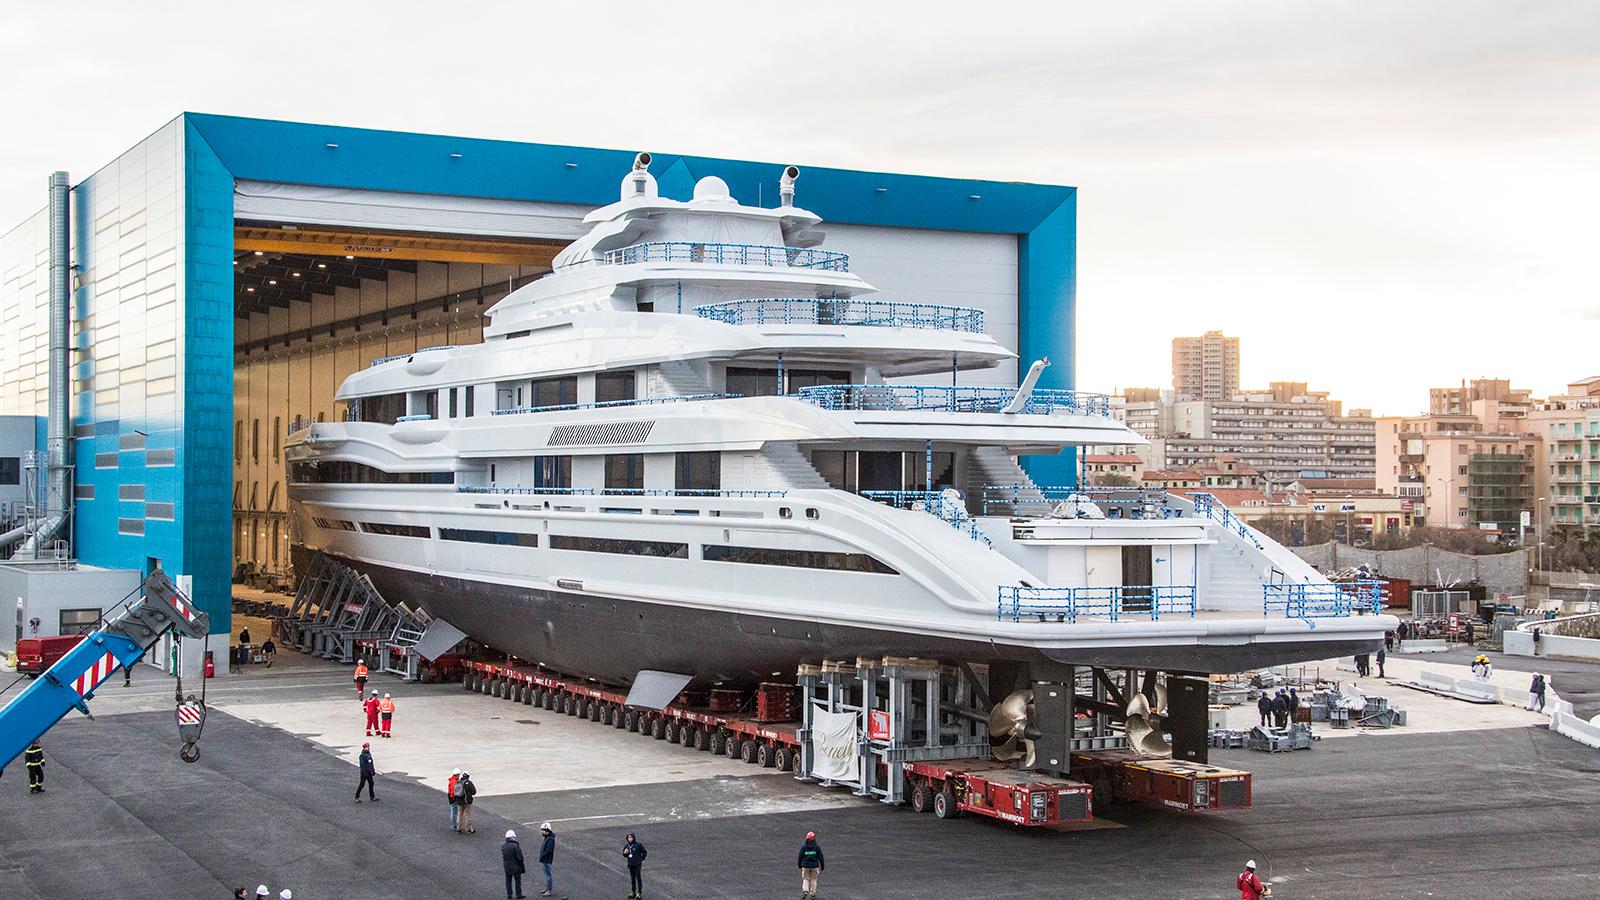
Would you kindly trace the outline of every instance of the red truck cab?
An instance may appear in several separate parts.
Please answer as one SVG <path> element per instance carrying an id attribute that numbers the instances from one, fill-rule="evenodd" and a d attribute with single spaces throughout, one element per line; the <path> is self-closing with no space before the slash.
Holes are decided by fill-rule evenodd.
<path id="1" fill-rule="evenodd" d="M 41 674 L 84 639 L 84 635 L 69 635 L 65 636 L 19 639 L 17 645 L 17 673 L 36 677 Z"/>

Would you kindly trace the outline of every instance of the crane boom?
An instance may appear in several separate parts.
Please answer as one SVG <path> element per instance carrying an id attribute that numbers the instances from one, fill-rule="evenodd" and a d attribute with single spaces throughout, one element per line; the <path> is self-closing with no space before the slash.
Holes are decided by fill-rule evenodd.
<path id="1" fill-rule="evenodd" d="M 74 708 L 88 715 L 87 703 L 98 686 L 120 666 L 132 667 L 169 629 L 181 637 L 204 638 L 209 630 L 208 614 L 196 609 L 164 572 L 156 568 L 144 581 L 141 595 L 68 652 L 0 711 L 0 768 L 10 763 L 30 744 Z"/>

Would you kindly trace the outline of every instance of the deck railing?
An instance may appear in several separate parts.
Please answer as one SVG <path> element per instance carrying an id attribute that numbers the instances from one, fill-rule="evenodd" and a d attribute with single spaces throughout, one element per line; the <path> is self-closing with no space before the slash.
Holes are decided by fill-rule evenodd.
<path id="1" fill-rule="evenodd" d="M 1197 514 L 1207 517 L 1251 542 L 1259 550 L 1264 549 L 1263 545 L 1248 526 L 1236 516 L 1211 493 L 1194 493 L 1189 495 Z"/>
<path id="2" fill-rule="evenodd" d="M 962 503 L 940 492 L 914 491 L 859 491 L 861 497 L 903 509 L 924 511 L 935 516 L 969 537 L 992 548 L 992 541 L 967 511 Z"/>
<path id="3" fill-rule="evenodd" d="M 985 516 L 1000 510 L 1016 511 L 1025 507 L 1054 507 L 1062 503 L 1071 504 L 1075 517 L 1079 507 L 1096 507 L 1109 518 L 1142 519 L 1175 518 L 1181 516 L 1181 511 L 1168 505 L 1171 496 L 1166 490 L 1105 486 L 1067 487 L 1014 484 L 982 486 L 981 507 Z"/>
<path id="4" fill-rule="evenodd" d="M 1129 619 L 1157 621 L 1164 616 L 1194 616 L 1198 604 L 1195 585 L 1152 586 L 1054 587 L 1003 586 L 998 589 L 997 618 L 1001 621 L 1021 622 L 1028 621 L 1072 624 L 1083 618 L 1106 619 L 1113 622 Z"/>
<path id="5" fill-rule="evenodd" d="M 667 396 L 587 403 L 560 404 L 534 407 L 523 407 L 492 410 L 491 415 L 505 415 L 609 408 L 732 398 L 743 396 L 738 394 L 716 393 Z"/>
<path id="6" fill-rule="evenodd" d="M 786 490 L 720 489 L 658 489 L 494 486 L 470 486 L 462 485 L 457 487 L 457 491 L 462 493 L 487 494 L 582 496 L 696 497 L 767 498 L 780 498 L 786 496 Z"/>
<path id="7" fill-rule="evenodd" d="M 463 345 L 443 345 L 424 348 L 411 352 L 373 359 L 370 363 L 369 367 L 375 367 L 391 361 L 408 358 L 417 354 L 445 350 L 455 349 Z"/>
<path id="8" fill-rule="evenodd" d="M 829 410 L 860 411 L 915 411 L 919 410 L 976 413 L 999 413 L 1010 405 L 1019 392 L 1011 388 L 911 385 L 823 385 L 801 388 L 796 395 L 799 399 Z M 1022 414 L 1041 415 L 1056 413 L 1105 416 L 1110 414 L 1108 395 L 1056 389 L 1034 389 L 1019 410 Z"/>
<path id="9" fill-rule="evenodd" d="M 694 312 L 699 317 L 732 325 L 765 324 L 891 327 L 983 333 L 983 311 L 977 308 L 876 300 L 797 298 L 753 298 L 696 306 Z"/>
<path id="10" fill-rule="evenodd" d="M 1269 583 L 1263 585 L 1263 614 L 1268 615 L 1277 612 L 1289 618 L 1316 618 L 1349 616 L 1354 614 L 1379 613 L 1384 605 L 1386 582 L 1360 579 L 1356 581 L 1321 584 L 1289 583 Z"/>
<path id="11" fill-rule="evenodd" d="M 626 265 L 652 262 L 697 263 L 729 265 L 804 268 L 836 272 L 849 272 L 849 256 L 843 252 L 781 246 L 690 242 L 648 242 L 605 252 L 598 260 L 607 265 Z"/>

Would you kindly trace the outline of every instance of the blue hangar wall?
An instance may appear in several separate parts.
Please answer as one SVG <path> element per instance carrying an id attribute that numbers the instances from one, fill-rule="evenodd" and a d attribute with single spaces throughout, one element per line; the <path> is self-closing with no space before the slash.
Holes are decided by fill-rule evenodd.
<path id="1" fill-rule="evenodd" d="M 76 514 L 79 555 L 88 564 L 146 569 L 153 561 L 192 577 L 195 596 L 218 632 L 230 631 L 231 492 L 233 395 L 233 186 L 236 179 L 322 186 L 601 206 L 614 200 L 619 174 L 631 165 L 634 152 L 439 136 L 185 113 L 73 189 L 75 249 L 74 412 L 78 492 Z M 836 223 L 1016 235 L 1018 239 L 1018 345 L 1021 362 L 1050 357 L 1041 387 L 1073 388 L 1075 370 L 1076 190 L 1072 188 L 804 167 L 808 208 Z M 665 195 L 687 198 L 697 177 L 718 174 L 742 203 L 776 202 L 769 185 L 781 164 L 654 154 L 651 167 Z M 0 350 L 0 413 L 43 411 L 43 340 L 26 310 L 18 318 L 26 333 L 14 351 Z M 1 237 L 0 328 L 11 306 L 42 290 L 41 213 Z M 1074 455 L 1027 458 L 1028 471 L 1041 483 L 1068 484 L 1076 479 Z"/>

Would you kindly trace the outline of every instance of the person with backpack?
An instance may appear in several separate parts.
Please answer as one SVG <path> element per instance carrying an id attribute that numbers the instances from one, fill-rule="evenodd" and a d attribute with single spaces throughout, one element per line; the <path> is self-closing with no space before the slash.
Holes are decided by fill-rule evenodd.
<path id="1" fill-rule="evenodd" d="M 459 811 L 456 830 L 457 834 L 466 834 L 475 833 L 475 829 L 472 823 L 473 798 L 477 790 L 471 779 L 469 773 L 463 771 L 457 781 L 454 789 Z"/>
<path id="2" fill-rule="evenodd" d="M 542 866 L 546 882 L 546 886 L 540 896 L 553 896 L 553 865 L 556 842 L 550 822 L 543 822 L 540 827 L 540 831 L 543 837 L 539 853 L 539 861 Z"/>
<path id="3" fill-rule="evenodd" d="M 1241 900 L 1257 900 L 1270 895 L 1271 891 L 1259 878 L 1256 874 L 1256 862 L 1252 859 L 1245 864 L 1245 870 L 1236 877 L 1236 886 L 1240 891 Z"/>
<path id="4" fill-rule="evenodd" d="M 798 855 L 798 866 L 802 875 L 802 900 L 816 900 L 818 893 L 818 880 L 825 866 L 824 856 L 817 841 L 815 832 L 808 832 Z"/>
<path id="5" fill-rule="evenodd" d="M 630 832 L 626 836 L 622 852 L 628 868 L 630 879 L 630 892 L 627 900 L 640 900 L 642 896 L 642 865 L 647 855 L 647 851 L 644 845 L 637 840 L 635 833 Z"/>
<path id="6" fill-rule="evenodd" d="M 506 887 L 506 895 L 508 899 L 523 898 L 522 877 L 526 870 L 524 856 L 514 830 L 508 830 L 501 848 Z"/>

